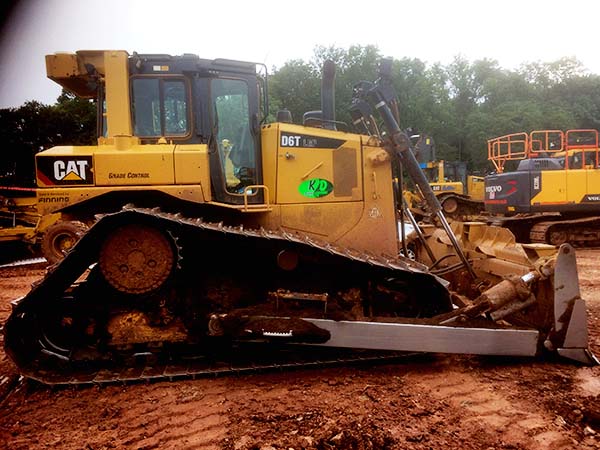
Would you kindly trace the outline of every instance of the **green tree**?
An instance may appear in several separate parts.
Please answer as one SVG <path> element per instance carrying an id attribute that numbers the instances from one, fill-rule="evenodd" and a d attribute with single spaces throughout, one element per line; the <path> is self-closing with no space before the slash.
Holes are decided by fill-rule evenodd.
<path id="1" fill-rule="evenodd" d="M 372 81 L 377 78 L 379 63 L 382 58 L 381 54 L 376 46 L 361 46 L 355 45 L 349 47 L 347 50 L 335 47 L 316 47 L 315 54 L 311 62 L 314 71 L 320 79 L 324 60 L 332 60 L 336 65 L 335 99 L 336 105 L 336 120 L 343 122 L 352 130 L 351 123 L 350 110 L 352 99 L 353 88 L 356 83 L 363 80 Z"/>
<path id="2" fill-rule="evenodd" d="M 96 136 L 96 113 L 93 103 L 76 97 L 63 91 L 56 104 L 51 106 L 34 101 L 27 102 L 19 108 L 0 109 L 0 139 L 3 144 L 0 160 L 0 182 L 6 185 L 35 186 L 35 154 L 40 151 L 58 145 L 79 145 L 92 144 Z"/>
<path id="3" fill-rule="evenodd" d="M 586 73 L 582 63 L 575 58 L 571 57 L 565 57 L 552 62 L 530 62 L 521 65 L 519 72 L 526 80 L 534 85 L 539 89 L 547 89 L 565 82 L 571 78 L 583 76 Z"/>
<path id="4" fill-rule="evenodd" d="M 321 109 L 320 95 L 322 66 L 325 60 L 333 60 L 336 65 L 336 77 L 335 82 L 336 120 L 346 123 L 350 129 L 351 120 L 349 111 L 352 97 L 352 88 L 357 81 L 364 80 L 375 80 L 381 55 L 375 46 L 352 46 L 347 50 L 333 47 L 315 47 L 314 55 L 310 62 L 295 60 L 287 62 L 271 76 L 270 88 L 271 110 L 286 108 L 292 113 L 294 123 L 301 123 L 304 112 Z"/>
<path id="5" fill-rule="evenodd" d="M 552 87 L 551 94 L 556 103 L 560 105 L 563 111 L 567 111 L 572 115 L 572 119 L 569 123 L 571 127 L 598 129 L 600 128 L 600 75 L 581 75 L 571 77 Z"/>
<path id="6" fill-rule="evenodd" d="M 287 62 L 270 77 L 269 89 L 270 97 L 270 109 L 273 114 L 280 109 L 287 109 L 291 112 L 294 123 L 301 123 L 303 114 L 308 111 L 312 110 L 316 110 L 320 108 L 320 74 L 315 71 L 313 66 L 300 60 L 293 60 Z"/>
<path id="7" fill-rule="evenodd" d="M 564 58 L 548 63 L 536 62 L 524 64 L 517 70 L 503 70 L 495 60 L 485 59 L 471 62 L 459 54 L 449 65 L 435 64 L 429 66 L 417 58 L 405 58 L 394 60 L 392 67 L 393 84 L 398 96 L 401 127 L 410 128 L 416 133 L 427 133 L 435 138 L 439 159 L 467 161 L 470 170 L 482 172 L 487 166 L 487 140 L 501 135 L 544 129 L 598 128 L 600 124 L 600 76 L 586 74 L 582 65 L 575 58 Z M 271 99 L 275 108 L 286 107 L 292 111 L 296 123 L 301 123 L 303 112 L 320 109 L 320 80 L 322 63 L 328 58 L 337 64 L 336 83 L 336 118 L 350 124 L 349 110 L 353 85 L 360 80 L 372 81 L 378 77 L 378 65 L 381 55 L 376 46 L 352 46 L 347 49 L 331 46 L 315 48 L 313 59 L 307 62 L 296 60 L 288 62 L 272 76 Z"/>
<path id="8" fill-rule="evenodd" d="M 54 106 L 54 110 L 62 126 L 61 132 L 63 144 L 69 143 L 72 145 L 88 145 L 94 142 L 96 138 L 96 109 L 95 105 L 92 101 L 78 97 L 71 93 L 63 89 Z"/>

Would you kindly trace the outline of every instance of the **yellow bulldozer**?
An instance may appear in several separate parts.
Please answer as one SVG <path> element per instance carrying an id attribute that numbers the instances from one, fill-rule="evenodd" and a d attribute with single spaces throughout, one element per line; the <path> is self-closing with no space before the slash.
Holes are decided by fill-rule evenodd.
<path id="1" fill-rule="evenodd" d="M 266 69 L 254 63 L 219 59 L 210 61 L 193 55 L 131 54 L 121 51 L 84 51 L 47 55 L 48 76 L 78 96 L 97 99 L 98 119 L 98 146 L 59 146 L 37 154 L 38 203 L 43 212 L 61 213 L 63 219 L 93 225 L 59 263 L 24 297 L 17 300 L 4 328 L 5 349 L 24 375 L 51 384 L 93 383 L 188 376 L 304 364 L 363 357 L 355 351 L 411 351 L 530 356 L 553 353 L 588 364 L 597 362 L 588 349 L 585 304 L 579 293 L 575 255 L 571 246 L 518 245 L 509 231 L 479 223 L 446 222 L 441 207 L 411 149 L 410 137 L 398 126 L 397 101 L 390 80 L 388 63 L 382 63 L 379 80 L 355 84 L 351 115 L 363 133 L 344 132 L 335 117 L 334 95 L 335 65 L 329 60 L 323 66 L 321 111 L 306 112 L 302 124 L 295 124 L 287 111 L 279 111 L 275 122 L 269 122 Z M 414 227 L 415 237 L 409 237 L 396 206 L 402 193 L 393 182 L 396 171 L 405 169 L 424 195 L 441 227 Z M 410 239 L 417 239 L 415 260 L 400 255 Z"/>
<path id="2" fill-rule="evenodd" d="M 436 155 L 434 139 L 430 136 L 425 134 L 412 134 L 411 139 L 417 160 L 440 204 L 446 217 L 461 221 L 472 220 L 479 217 L 484 209 L 484 177 L 467 174 L 467 163 L 463 161 L 451 161 L 439 160 Z M 428 216 L 427 203 L 417 187 L 412 189 L 404 189 L 404 196 L 414 215 L 424 219 Z"/>

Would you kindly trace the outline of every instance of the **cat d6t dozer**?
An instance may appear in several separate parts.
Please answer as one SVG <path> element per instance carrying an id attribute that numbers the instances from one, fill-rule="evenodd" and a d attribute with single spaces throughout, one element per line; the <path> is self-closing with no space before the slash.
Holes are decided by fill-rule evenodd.
<path id="1" fill-rule="evenodd" d="M 51 384 L 90 383 L 183 376 L 365 358 L 365 351 L 411 351 L 528 356 L 554 353 L 588 364 L 596 362 L 588 349 L 585 305 L 579 294 L 574 250 L 566 244 L 557 251 L 545 245 L 519 246 L 508 231 L 475 223 L 448 223 L 412 152 L 409 137 L 399 128 L 387 64 L 383 64 L 380 79 L 356 84 L 351 114 L 362 135 L 337 130 L 333 100 L 334 65 L 324 65 L 321 111 L 307 112 L 303 126 L 292 124 L 288 113 L 281 112 L 276 123 L 266 123 L 266 82 L 256 74 L 256 64 L 220 60 L 210 61 L 191 56 L 140 55 L 121 52 L 81 52 L 50 56 L 53 78 L 81 96 L 97 96 L 101 115 L 99 145 L 92 147 L 58 147 L 38 155 L 38 176 L 45 184 L 38 198 L 65 199 L 64 211 L 77 218 L 97 207 L 130 199 L 133 205 L 103 214 L 67 255 L 26 296 L 15 301 L 13 311 L 5 325 L 5 349 L 24 375 Z M 393 179 L 405 170 L 429 201 L 429 209 L 439 217 L 440 228 L 419 228 L 406 209 L 398 221 L 401 194 Z M 416 259 L 403 257 L 410 244 Z"/>

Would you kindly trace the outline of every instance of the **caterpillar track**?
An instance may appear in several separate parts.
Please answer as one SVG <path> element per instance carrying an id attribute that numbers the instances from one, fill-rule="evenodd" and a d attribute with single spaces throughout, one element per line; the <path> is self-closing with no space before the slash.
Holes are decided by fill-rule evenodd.
<path id="1" fill-rule="evenodd" d="M 231 339 L 310 343 L 326 341 L 329 333 L 293 316 L 326 317 L 341 320 L 363 315 L 366 306 L 358 303 L 358 298 L 371 297 L 370 313 L 392 316 L 431 316 L 451 309 L 448 293 L 440 280 L 425 271 L 423 266 L 410 260 L 398 261 L 338 248 L 302 235 L 226 226 L 145 209 L 129 209 L 118 213 L 104 216 L 60 263 L 50 268 L 46 277 L 25 297 L 14 302 L 14 310 L 5 327 L 5 349 L 26 376 L 51 384 L 118 381 L 133 375 L 123 375 L 124 368 L 134 367 L 135 378 L 169 377 L 204 372 L 203 362 L 193 370 L 189 367 L 205 357 L 218 359 L 221 347 L 226 354 Z M 140 242 L 135 249 L 119 253 L 136 237 Z M 142 259 L 149 263 L 143 274 L 134 275 Z M 147 361 L 170 366 L 171 370 L 155 370 Z M 327 299 L 326 311 L 320 296 L 328 292 L 340 297 Z M 420 291 L 433 300 L 419 303 L 416 293 Z M 286 299 L 285 292 L 302 292 L 298 299 Z M 227 315 L 223 321 L 216 318 Z"/>
<path id="2" fill-rule="evenodd" d="M 484 208 L 483 202 L 472 199 L 465 195 L 449 193 L 451 194 L 442 194 L 438 196 L 438 199 L 446 216 L 455 220 L 459 220 L 464 221 L 476 216 L 480 215 Z"/>
<path id="3" fill-rule="evenodd" d="M 490 225 L 504 227 L 510 230 L 515 236 L 518 242 L 527 242 L 553 245 L 558 246 L 567 243 L 575 247 L 595 248 L 600 244 L 600 217 L 595 216 L 591 217 L 567 218 L 558 213 L 530 213 L 506 217 L 502 216 L 496 216 L 482 217 L 481 219 Z"/>
<path id="4" fill-rule="evenodd" d="M 128 367 L 114 365 L 100 368 L 88 367 L 49 373 L 32 366 L 24 375 L 31 379 L 53 386 L 96 385 L 104 384 L 168 381 L 217 377 L 279 371 L 288 371 L 315 368 L 323 368 L 342 365 L 354 365 L 392 363 L 404 360 L 408 357 L 414 357 L 415 353 L 343 351 L 330 349 L 296 349 L 269 348 L 266 352 L 263 344 L 260 349 L 247 345 L 234 347 L 235 354 L 220 355 L 218 359 L 207 357 L 186 358 L 171 362 L 153 358 L 146 359 L 142 356 L 136 358 L 135 365 Z"/>
<path id="5" fill-rule="evenodd" d="M 14 309 L 4 328 L 5 349 L 24 375 L 47 384 L 81 384 L 191 377 L 220 373 L 294 367 L 390 357 L 380 354 L 333 353 L 328 350 L 298 351 L 297 346 L 326 346 L 377 350 L 436 351 L 459 353 L 534 355 L 544 346 L 560 351 L 573 327 L 581 328 L 574 351 L 569 346 L 564 355 L 590 364 L 596 361 L 587 350 L 587 327 L 581 320 L 583 302 L 570 293 L 553 306 L 548 283 L 532 272 L 522 280 L 506 280 L 492 287 L 472 302 L 466 299 L 461 309 L 453 307 L 447 282 L 427 271 L 426 267 L 410 259 L 381 257 L 330 245 L 300 234 L 227 226 L 146 209 L 129 208 L 101 218 L 61 262 L 51 267 L 46 277 L 33 287 L 29 294 L 13 303 Z M 527 286 L 533 282 L 537 287 L 537 299 Z M 482 314 L 491 312 L 487 320 Z"/>
<path id="6" fill-rule="evenodd" d="M 596 216 L 569 220 L 565 219 L 550 221 L 541 221 L 536 223 L 530 230 L 530 236 L 531 242 L 538 243 L 546 243 L 559 246 L 565 243 L 580 247 L 586 247 L 597 246 L 600 242 L 600 217 Z"/>

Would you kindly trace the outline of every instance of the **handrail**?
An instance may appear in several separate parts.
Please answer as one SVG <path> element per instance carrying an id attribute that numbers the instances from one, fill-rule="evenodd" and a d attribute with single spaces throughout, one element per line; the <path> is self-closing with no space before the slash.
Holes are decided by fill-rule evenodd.
<path id="1" fill-rule="evenodd" d="M 564 151 L 564 139 L 565 135 L 563 131 L 559 130 L 534 130 L 529 135 L 529 151 L 531 156 L 541 152 L 552 153 Z"/>
<path id="2" fill-rule="evenodd" d="M 488 160 L 492 162 L 498 173 L 503 173 L 506 161 L 536 158 L 541 156 L 552 157 L 565 157 L 564 169 L 600 168 L 600 138 L 598 130 L 592 129 L 573 129 L 565 132 L 558 130 L 534 130 L 528 134 L 524 132 L 509 134 L 488 140 Z"/>
<path id="3" fill-rule="evenodd" d="M 488 140 L 488 160 L 492 161 L 499 173 L 503 172 L 505 162 L 509 160 L 514 160 L 525 159 L 528 155 L 529 138 L 527 134 L 523 132 L 519 133 L 515 133 Z"/>
<path id="4" fill-rule="evenodd" d="M 245 187 L 243 193 L 244 203 L 244 207 L 243 211 L 259 210 L 263 211 L 263 210 L 267 211 L 271 210 L 270 203 L 270 195 L 268 186 L 264 185 L 250 185 Z M 257 195 L 253 191 L 256 190 L 263 190 L 264 192 L 265 204 L 249 204 L 248 199 L 248 195 Z"/>
<path id="5" fill-rule="evenodd" d="M 587 167 L 598 168 L 599 158 L 598 152 L 599 146 L 598 131 L 594 129 L 576 129 L 574 130 L 568 130 L 565 135 L 565 145 L 567 156 L 565 159 L 565 169 L 583 169 Z"/>
<path id="6" fill-rule="evenodd" d="M 599 146 L 599 134 L 598 130 L 592 129 L 575 129 L 573 130 L 568 130 L 565 135 L 565 147 L 567 151 L 573 149 L 597 149 Z M 575 143 L 571 143 L 571 138 L 575 139 Z"/>

